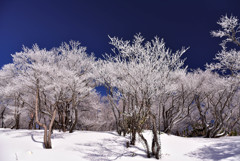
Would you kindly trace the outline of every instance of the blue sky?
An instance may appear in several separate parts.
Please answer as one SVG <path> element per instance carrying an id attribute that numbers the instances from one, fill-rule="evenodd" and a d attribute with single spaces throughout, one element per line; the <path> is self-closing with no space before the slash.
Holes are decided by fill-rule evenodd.
<path id="1" fill-rule="evenodd" d="M 220 16 L 225 14 L 238 16 L 240 18 L 240 0 L 64 0 L 5 0 L 0 0 L 0 51 L 1 57 L 0 62 L 0 66 L 11 62 L 11 54 L 22 50 L 22 44 L 30 48 L 35 42 L 42 48 L 50 48 L 58 46 L 64 41 L 77 40 L 81 42 L 83 46 L 86 46 L 88 53 L 92 52 L 98 57 L 105 53 L 111 52 L 111 46 L 108 44 L 109 40 L 108 35 L 121 37 L 127 40 L 131 40 L 134 34 L 141 32 L 146 40 L 150 40 L 156 35 L 164 39 L 168 47 L 174 50 L 180 49 L 183 46 L 190 48 L 185 55 L 187 57 L 186 64 L 191 68 L 204 67 L 205 62 L 211 62 L 214 56 L 221 48 L 219 47 L 220 39 L 211 37 L 210 31 L 220 28 L 216 23 Z"/>

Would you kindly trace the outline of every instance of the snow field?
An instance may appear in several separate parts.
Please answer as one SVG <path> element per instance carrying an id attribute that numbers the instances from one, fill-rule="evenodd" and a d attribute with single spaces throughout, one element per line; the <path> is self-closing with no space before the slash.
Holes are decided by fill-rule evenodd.
<path id="1" fill-rule="evenodd" d="M 126 149 L 126 142 L 128 141 L 128 137 L 119 136 L 114 132 L 103 132 L 77 131 L 73 133 L 66 133 L 55 131 L 52 136 L 52 141 L 53 149 L 43 149 L 43 130 L 22 130 L 0 129 L 0 161 L 51 161 L 55 160 L 60 161 L 74 161 L 78 160 L 85 161 L 109 161 L 113 160 L 124 161 L 142 161 L 157 160 L 154 158 L 146 158 L 145 150 L 139 138 L 137 140 L 136 146 L 132 146 Z M 225 137 L 216 139 L 194 138 L 187 138 L 164 134 L 161 134 L 162 156 L 161 161 L 202 161 L 200 160 L 209 161 L 236 161 L 240 160 L 240 137 Z M 147 139 L 151 146 L 151 131 L 145 131 L 144 135 Z"/>

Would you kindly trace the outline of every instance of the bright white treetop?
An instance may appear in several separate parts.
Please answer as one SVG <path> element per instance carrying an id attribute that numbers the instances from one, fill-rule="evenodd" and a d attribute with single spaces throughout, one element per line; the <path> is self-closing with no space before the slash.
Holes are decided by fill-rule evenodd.
<path id="1" fill-rule="evenodd" d="M 166 48 L 164 41 L 156 37 L 151 42 L 147 41 L 144 45 L 144 38 L 140 35 L 135 35 L 132 43 L 129 41 L 125 41 L 116 37 L 110 38 L 111 42 L 110 43 L 115 47 L 113 51 L 115 55 L 106 55 L 106 61 L 103 61 L 103 68 L 100 72 L 103 80 L 111 83 L 111 85 L 124 93 L 130 93 L 133 95 L 137 94 L 141 98 L 145 97 L 150 98 L 157 95 L 160 90 L 168 83 L 168 79 L 170 75 L 170 72 L 178 69 L 182 67 L 184 63 L 184 59 L 179 59 L 186 50 L 185 48 L 174 53 L 170 49 Z"/>
<path id="2" fill-rule="evenodd" d="M 218 22 L 217 22 L 221 27 L 221 29 L 216 31 L 212 31 L 211 34 L 215 37 L 217 37 L 224 38 L 221 44 L 219 45 L 221 45 L 223 49 L 217 54 L 216 55 L 214 59 L 218 62 L 215 63 L 207 64 L 207 68 L 211 70 L 216 70 L 221 71 L 225 74 L 230 74 L 233 76 L 237 76 L 240 70 L 240 52 L 236 49 L 227 50 L 226 43 L 228 42 L 232 42 L 238 46 L 240 46 L 240 36 L 239 38 L 240 26 L 239 21 L 237 17 L 232 16 L 228 17 L 226 14 L 226 16 L 222 16 Z"/>
<path id="3" fill-rule="evenodd" d="M 222 49 L 226 49 L 226 46 L 225 46 L 227 42 L 232 42 L 239 46 L 240 46 L 240 41 L 239 43 L 240 38 L 239 36 L 240 28 L 239 19 L 237 17 L 233 16 L 228 17 L 226 14 L 224 17 L 223 15 L 217 23 L 218 24 L 221 26 L 221 29 L 216 31 L 212 31 L 211 34 L 212 36 L 216 37 L 225 38 L 220 45 L 224 48 Z"/>

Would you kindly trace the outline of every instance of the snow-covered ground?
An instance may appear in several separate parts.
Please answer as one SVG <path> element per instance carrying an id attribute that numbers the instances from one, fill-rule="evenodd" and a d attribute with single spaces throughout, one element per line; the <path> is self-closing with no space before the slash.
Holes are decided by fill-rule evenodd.
<path id="1" fill-rule="evenodd" d="M 100 132 L 78 131 L 71 134 L 54 131 L 52 138 L 53 149 L 43 149 L 43 130 L 20 130 L 0 129 L 0 161 L 68 161 L 93 161 L 97 160 L 102 161 L 118 160 L 127 161 L 142 161 L 157 160 L 153 158 L 149 159 L 146 156 L 143 146 L 139 140 L 136 146 L 126 148 L 126 142 L 128 139 L 117 135 L 115 132 Z M 199 161 L 203 160 L 210 161 L 240 161 L 240 137 L 226 137 L 215 139 L 193 138 L 187 138 L 164 134 L 161 135 L 162 151 L 162 156 L 161 161 Z M 148 130 L 144 135 L 150 139 L 151 134 Z"/>

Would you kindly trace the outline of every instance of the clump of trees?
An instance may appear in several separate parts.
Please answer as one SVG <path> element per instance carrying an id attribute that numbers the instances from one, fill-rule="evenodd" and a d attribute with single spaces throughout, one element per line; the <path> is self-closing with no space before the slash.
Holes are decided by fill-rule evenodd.
<path id="1" fill-rule="evenodd" d="M 166 48 L 163 40 L 159 40 L 157 37 L 150 42 L 143 44 L 144 38 L 140 35 L 135 35 L 132 43 L 129 41 L 124 41 L 115 37 L 110 37 L 110 44 L 114 46 L 113 50 L 115 55 L 105 55 L 105 60 L 101 60 L 100 63 L 101 67 L 99 71 L 99 77 L 98 81 L 105 85 L 108 91 L 108 98 L 115 118 L 117 131 L 120 134 L 126 135 L 126 133 L 131 133 L 131 139 L 130 144 L 135 145 L 136 138 L 136 134 L 138 134 L 144 143 L 147 151 L 147 156 L 150 157 L 150 150 L 148 142 L 142 133 L 145 128 L 151 129 L 153 134 L 152 143 L 152 153 L 158 160 L 159 156 L 160 148 L 159 136 L 157 130 L 157 118 L 152 103 L 166 91 L 173 90 L 171 85 L 174 80 L 174 72 L 182 67 L 184 60 L 180 59 L 181 55 L 187 50 L 183 49 L 174 53 L 169 49 Z M 121 100 L 121 109 L 118 105 Z"/>
<path id="2" fill-rule="evenodd" d="M 3 106 L 13 106 L 14 110 L 15 126 L 18 127 L 21 114 L 28 111 L 30 116 L 29 127 L 31 128 L 34 121 L 40 127 L 44 128 L 44 144 L 45 148 L 51 148 L 51 136 L 53 125 L 58 126 L 64 131 L 73 132 L 78 122 L 78 107 L 87 100 L 90 95 L 95 92 L 93 80 L 94 73 L 93 68 L 95 59 L 93 55 L 87 55 L 85 47 L 81 47 L 79 42 L 72 41 L 68 44 L 64 42 L 60 47 L 51 49 L 52 50 L 41 49 L 35 44 L 32 49 L 24 47 L 22 52 L 19 52 L 13 55 L 13 63 L 4 66 L 1 72 L 1 77 L 3 85 L 1 87 L 1 97 L 3 101 L 1 101 Z"/>
<path id="3" fill-rule="evenodd" d="M 24 47 L 22 51 L 12 55 L 14 62 L 3 66 L 0 72 L 0 115 L 1 127 L 20 128 L 44 128 L 44 148 L 52 148 L 51 139 L 52 129 L 72 132 L 76 129 L 91 130 L 116 130 L 119 135 L 125 135 L 130 134 L 130 144 L 135 146 L 136 138 L 140 137 L 146 149 L 147 158 L 153 156 L 158 159 L 161 157 L 160 131 L 183 136 L 202 136 L 212 138 L 239 133 L 240 104 L 239 99 L 240 93 L 239 89 L 240 53 L 236 48 L 228 50 L 227 43 L 231 42 L 240 47 L 240 26 L 237 18 L 233 16 L 222 16 L 217 23 L 221 26 L 220 30 L 210 32 L 215 37 L 224 38 L 221 44 L 222 50 L 216 55 L 214 63 L 207 64 L 205 70 L 199 70 L 189 71 L 184 64 L 185 59 L 181 58 L 188 48 L 183 48 L 175 52 L 166 47 L 165 42 L 157 37 L 150 41 L 145 41 L 140 34 L 135 35 L 133 41 L 127 41 L 114 37 L 110 37 L 110 43 L 113 47 L 113 54 L 105 54 L 103 59 L 96 59 L 93 54 L 86 54 L 86 48 L 81 46 L 79 42 L 71 41 L 53 49 L 40 49 L 36 44 L 31 48 Z M 98 86 L 105 86 L 108 95 L 101 97 L 94 89 Z M 152 131 L 151 148 L 143 132 L 147 129 Z"/>

